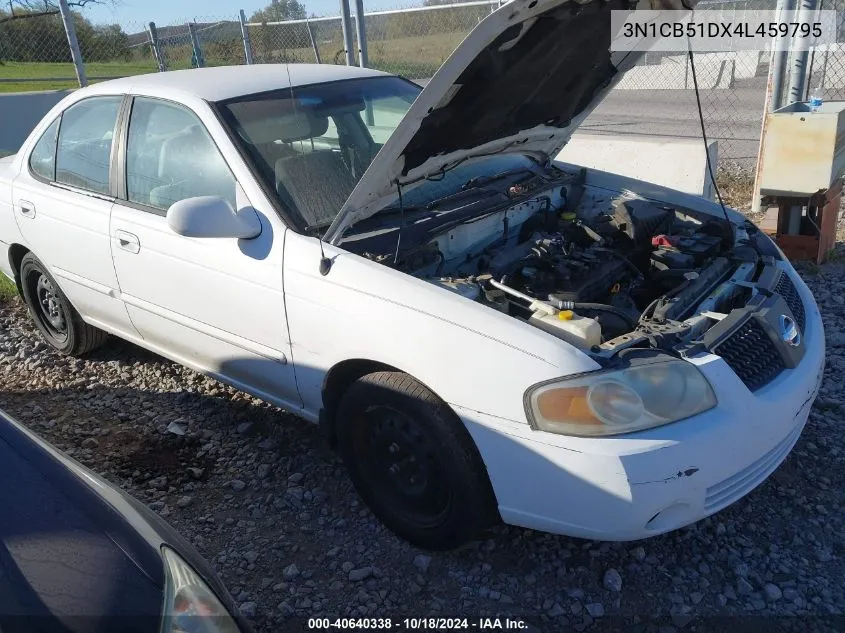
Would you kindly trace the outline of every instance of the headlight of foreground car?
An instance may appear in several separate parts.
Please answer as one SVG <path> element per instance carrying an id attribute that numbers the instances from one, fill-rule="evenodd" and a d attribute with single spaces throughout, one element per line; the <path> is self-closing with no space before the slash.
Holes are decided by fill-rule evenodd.
<path id="1" fill-rule="evenodd" d="M 172 550 L 163 547 L 163 555 L 166 571 L 165 625 L 161 628 L 163 633 L 240 633 L 240 629 L 228 611 L 198 574 L 179 556 Z"/>
<path id="2" fill-rule="evenodd" d="M 718 402 L 708 381 L 694 365 L 679 360 L 639 365 L 620 370 L 596 372 L 569 379 L 565 378 L 532 386 L 526 393 L 525 399 L 527 416 L 535 429 L 558 434 L 589 437 L 617 435 L 660 426 L 683 419 L 713 408 Z"/>

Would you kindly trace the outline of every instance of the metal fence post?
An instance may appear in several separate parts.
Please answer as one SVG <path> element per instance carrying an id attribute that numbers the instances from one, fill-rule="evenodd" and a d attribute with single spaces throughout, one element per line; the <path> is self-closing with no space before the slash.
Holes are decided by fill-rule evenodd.
<path id="1" fill-rule="evenodd" d="M 349 0 L 340 0 L 342 24 L 342 28 L 344 45 L 346 64 L 349 65 L 353 65 L 353 51 L 350 13 Z"/>
<path id="2" fill-rule="evenodd" d="M 199 38 L 196 29 L 196 24 L 190 21 L 187 25 L 192 48 L 193 60 L 196 68 L 201 68 L 205 66 L 205 62 L 202 51 Z"/>
<path id="3" fill-rule="evenodd" d="M 161 51 L 156 26 L 154 22 L 150 22 L 148 25 L 148 29 L 150 37 L 150 44 L 153 54 L 158 66 L 159 71 L 163 72 L 167 71 L 166 63 Z"/>
<path id="4" fill-rule="evenodd" d="M 67 0 L 58 0 L 59 7 L 62 20 L 67 37 L 73 63 L 74 63 L 77 79 L 80 87 L 86 87 L 88 84 L 81 52 L 79 45 L 71 12 L 68 5 Z"/>
<path id="5" fill-rule="evenodd" d="M 311 27 L 310 21 L 306 17 L 305 22 L 306 27 L 317 64 L 321 64 L 321 58 L 317 44 Z"/>
<path id="6" fill-rule="evenodd" d="M 360 67 L 368 67 L 367 37 L 366 32 L 366 18 L 364 14 L 363 0 L 356 0 L 356 26 L 358 45 L 358 59 Z"/>
<path id="7" fill-rule="evenodd" d="M 253 58 L 251 45 L 249 37 L 249 33 L 244 10 L 241 9 L 239 15 L 240 24 L 245 54 L 246 64 L 250 65 L 254 63 Z"/>

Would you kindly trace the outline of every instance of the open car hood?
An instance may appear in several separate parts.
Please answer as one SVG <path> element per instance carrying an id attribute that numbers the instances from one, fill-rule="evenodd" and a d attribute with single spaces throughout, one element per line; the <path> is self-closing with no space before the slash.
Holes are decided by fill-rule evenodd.
<path id="1" fill-rule="evenodd" d="M 423 90 L 361 178 L 326 233 L 324 239 L 336 244 L 348 227 L 371 216 L 396 199 L 398 187 L 407 188 L 469 157 L 506 151 L 541 152 L 554 159 L 573 132 L 625 70 L 637 61 L 639 53 L 611 52 L 611 11 L 631 8 L 627 0 L 512 0 L 482 20 L 454 51 Z M 642 8 L 683 8 L 681 3 L 692 4 L 689 0 L 649 0 Z"/>

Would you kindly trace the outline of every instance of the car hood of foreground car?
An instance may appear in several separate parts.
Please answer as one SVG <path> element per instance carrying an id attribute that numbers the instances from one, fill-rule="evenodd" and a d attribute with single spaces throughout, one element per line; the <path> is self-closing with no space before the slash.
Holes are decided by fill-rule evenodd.
<path id="1" fill-rule="evenodd" d="M 231 596 L 208 564 L 189 543 L 151 510 L 40 438 L 0 410 L 0 504 L 4 512 L 0 524 L 0 625 L 5 615 L 34 617 L 44 622 L 44 630 L 76 631 L 96 624 L 119 621 L 126 632 L 158 630 L 163 605 L 165 576 L 160 547 L 170 546 L 198 572 L 236 618 L 243 630 L 249 630 L 235 609 Z"/>
<path id="2" fill-rule="evenodd" d="M 396 199 L 397 189 L 430 177 L 469 157 L 506 151 L 535 152 L 554 158 L 574 131 L 618 79 L 639 57 L 638 53 L 611 52 L 611 11 L 628 9 L 628 0 L 512 0 L 481 21 L 456 49 L 427 84 L 362 177 L 324 237 L 336 244 L 348 227 L 371 216 Z M 649 0 L 642 8 L 684 8 L 695 3 L 688 0 Z"/>

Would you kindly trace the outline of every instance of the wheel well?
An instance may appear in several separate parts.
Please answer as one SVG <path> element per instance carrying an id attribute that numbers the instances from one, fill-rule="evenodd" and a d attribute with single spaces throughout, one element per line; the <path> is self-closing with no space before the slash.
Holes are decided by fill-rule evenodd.
<path id="1" fill-rule="evenodd" d="M 20 268 L 23 257 L 30 251 L 27 248 L 19 244 L 12 244 L 9 248 L 9 262 L 15 277 L 15 281 L 19 294 L 22 295 L 22 292 L 20 276 Z"/>
<path id="2" fill-rule="evenodd" d="M 401 371 L 387 364 L 367 359 L 349 359 L 338 364 L 331 368 L 324 379 L 322 394 L 323 407 L 320 413 L 320 424 L 331 447 L 336 447 L 336 412 L 337 406 L 343 394 L 354 381 L 368 374 L 380 371 Z"/>

